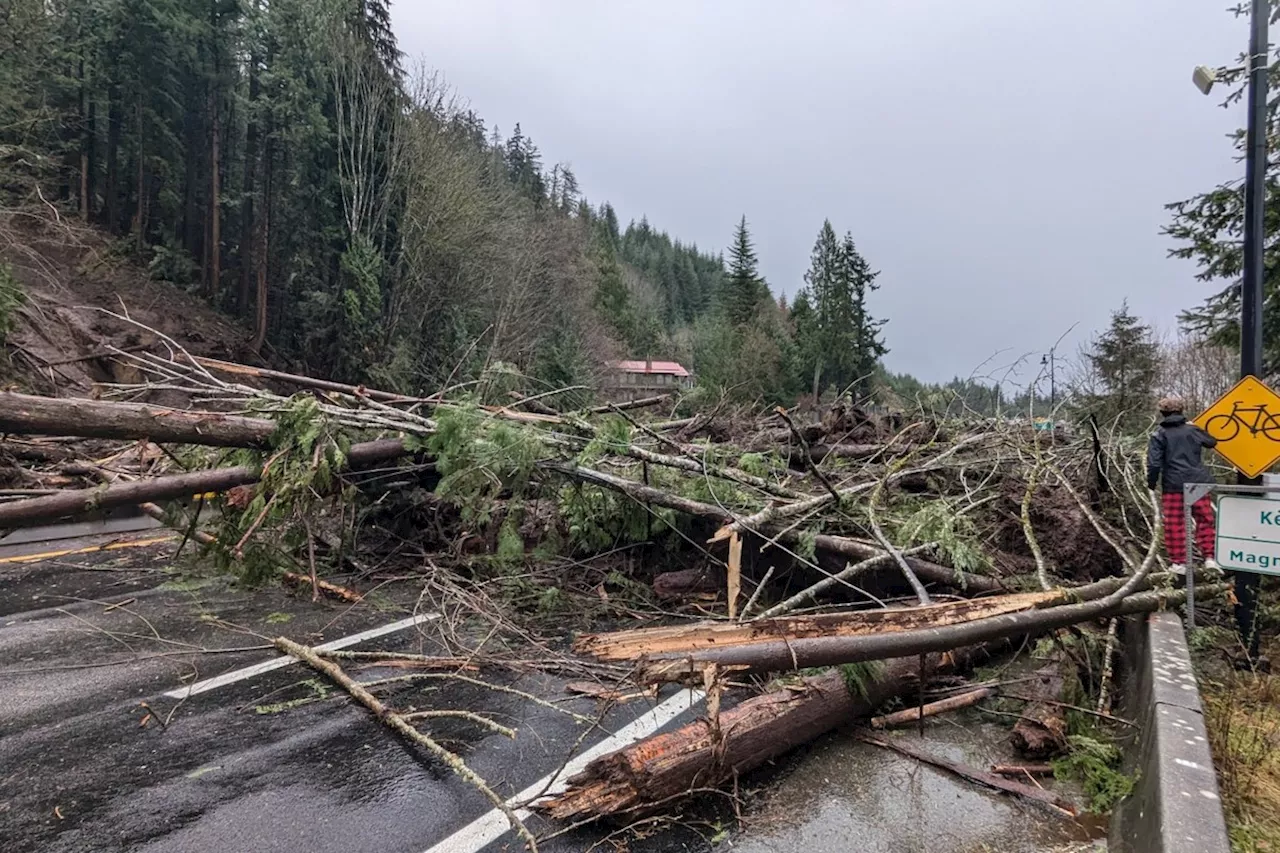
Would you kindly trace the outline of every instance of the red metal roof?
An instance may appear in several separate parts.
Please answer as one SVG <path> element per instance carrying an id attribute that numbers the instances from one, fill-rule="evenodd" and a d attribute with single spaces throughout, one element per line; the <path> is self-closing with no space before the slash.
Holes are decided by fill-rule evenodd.
<path id="1" fill-rule="evenodd" d="M 648 362 L 641 360 L 624 360 L 614 364 L 615 368 L 628 373 L 655 374 L 667 374 L 679 377 L 687 377 L 691 375 L 685 368 L 678 363 L 670 361 L 655 361 Z"/>

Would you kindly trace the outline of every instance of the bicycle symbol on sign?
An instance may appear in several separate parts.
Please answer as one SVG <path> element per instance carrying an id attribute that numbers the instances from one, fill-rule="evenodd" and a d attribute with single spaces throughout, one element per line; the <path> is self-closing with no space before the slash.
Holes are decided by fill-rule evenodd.
<path id="1" fill-rule="evenodd" d="M 1231 413 L 1215 415 L 1205 423 L 1205 431 L 1211 436 L 1221 442 L 1231 441 L 1239 435 L 1242 427 L 1246 429 L 1256 438 L 1259 434 L 1272 441 L 1280 442 L 1280 416 L 1268 412 L 1265 404 L 1254 406 L 1244 406 L 1238 401 L 1233 404 Z M 1251 420 L 1245 418 L 1244 415 L 1252 415 Z"/>

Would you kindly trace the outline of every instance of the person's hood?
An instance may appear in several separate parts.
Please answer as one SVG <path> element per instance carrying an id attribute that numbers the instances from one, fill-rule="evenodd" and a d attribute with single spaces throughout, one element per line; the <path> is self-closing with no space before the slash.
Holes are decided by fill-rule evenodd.
<path id="1" fill-rule="evenodd" d="M 1163 416 L 1161 422 L 1161 426 L 1166 427 L 1172 427 L 1179 426 L 1186 423 L 1187 419 L 1185 415 L 1181 413 L 1171 413 Z"/>

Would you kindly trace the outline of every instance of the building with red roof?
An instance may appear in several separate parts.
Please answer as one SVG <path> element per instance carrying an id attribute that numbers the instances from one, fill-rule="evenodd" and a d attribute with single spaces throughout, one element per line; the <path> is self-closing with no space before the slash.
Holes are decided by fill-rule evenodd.
<path id="1" fill-rule="evenodd" d="M 608 397 L 616 401 L 625 401 L 687 389 L 693 386 L 693 375 L 676 361 L 644 360 L 626 360 L 610 363 L 604 391 Z"/>

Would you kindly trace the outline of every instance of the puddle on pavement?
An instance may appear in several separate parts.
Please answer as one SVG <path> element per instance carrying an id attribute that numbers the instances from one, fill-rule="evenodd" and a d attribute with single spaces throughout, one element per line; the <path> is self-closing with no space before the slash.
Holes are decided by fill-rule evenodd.
<path id="1" fill-rule="evenodd" d="M 816 742 L 774 778 L 771 792 L 744 815 L 744 830 L 714 849 L 719 853 L 844 853 L 853 849 L 870 853 L 1074 853 L 1078 851 L 1105 851 L 1105 825 L 1069 822 L 1039 808 L 975 785 L 886 750 L 858 742 L 849 734 L 834 734 Z M 1011 759 L 1006 728 L 984 722 L 974 713 L 928 724 L 923 745 L 932 755 L 982 769 Z M 921 745 L 915 729 L 893 733 L 892 737 L 909 738 L 914 746 Z"/>

